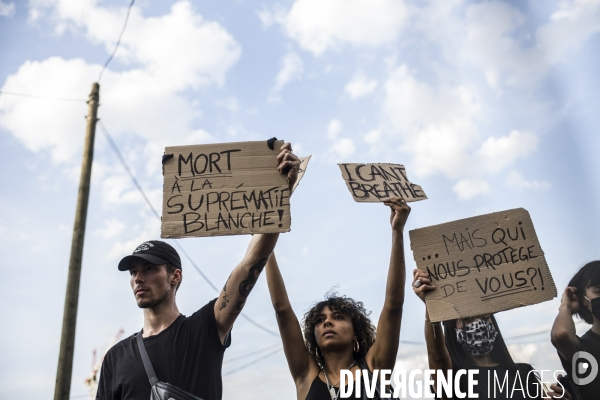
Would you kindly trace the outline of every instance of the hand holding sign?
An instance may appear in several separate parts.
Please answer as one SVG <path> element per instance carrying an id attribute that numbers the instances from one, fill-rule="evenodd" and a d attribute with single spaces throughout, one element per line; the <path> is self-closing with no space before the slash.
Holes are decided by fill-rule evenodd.
<path id="1" fill-rule="evenodd" d="M 391 208 L 390 222 L 392 229 L 399 232 L 403 232 L 403 230 L 411 209 L 406 203 L 405 199 L 395 198 L 387 200 L 383 203 Z"/>
<path id="2" fill-rule="evenodd" d="M 419 269 L 413 269 L 413 283 L 412 285 L 414 293 L 425 303 L 425 296 L 426 292 L 430 291 L 435 289 L 435 287 L 431 282 L 426 272 Z"/>
<path id="3" fill-rule="evenodd" d="M 287 142 L 281 147 L 278 157 L 277 155 L 278 166 L 277 168 L 279 172 L 283 174 L 287 174 L 288 181 L 290 193 L 292 193 L 296 182 L 298 178 L 299 169 L 301 161 L 297 156 L 293 154 L 291 143 Z"/>

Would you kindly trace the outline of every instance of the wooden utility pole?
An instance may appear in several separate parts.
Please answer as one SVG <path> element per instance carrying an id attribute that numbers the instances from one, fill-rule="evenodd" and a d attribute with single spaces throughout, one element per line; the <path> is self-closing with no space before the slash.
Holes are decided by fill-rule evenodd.
<path id="1" fill-rule="evenodd" d="M 70 394 L 77 312 L 85 229 L 90 188 L 90 184 L 97 113 L 99 102 L 99 84 L 94 82 L 88 101 L 89 106 L 80 180 L 73 233 L 63 318 L 61 339 L 55 389 L 54 400 L 69 400 Z"/>

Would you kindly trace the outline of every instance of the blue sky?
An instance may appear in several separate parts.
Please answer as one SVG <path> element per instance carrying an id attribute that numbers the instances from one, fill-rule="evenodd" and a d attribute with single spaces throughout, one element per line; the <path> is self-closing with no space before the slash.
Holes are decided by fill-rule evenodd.
<path id="1" fill-rule="evenodd" d="M 136 1 L 118 53 L 102 76 L 99 115 L 156 208 L 160 210 L 162 187 L 160 159 L 164 146 L 277 138 L 292 142 L 298 155 L 314 155 L 292 203 L 292 231 L 281 236 L 277 252 L 292 303 L 299 316 L 334 286 L 342 293 L 362 300 L 376 321 L 381 311 L 390 244 L 387 210 L 382 205 L 354 203 L 340 176 L 337 162 L 391 162 L 405 164 L 411 179 L 422 186 L 430 199 L 414 204 L 407 230 L 490 212 L 523 206 L 530 212 L 559 293 L 580 265 L 600 257 L 598 156 L 600 42 L 600 0 L 530 1 L 497 1 L 303 0 L 272 2 Z M 124 0 L 0 0 L 0 91 L 83 100 L 72 102 L 0 94 L 0 152 L 5 166 L 0 170 L 0 248 L 4 257 L 0 294 L 4 327 L 0 334 L 0 395 L 34 400 L 53 396 L 68 261 L 89 93 L 121 30 L 128 2 Z M 75 354 L 72 395 L 86 394 L 83 380 L 91 369 L 93 349 L 101 351 L 121 326 L 128 336 L 141 328 L 142 315 L 130 293 L 127 277 L 116 269 L 117 261 L 143 241 L 159 237 L 160 227 L 108 145 L 102 131 L 98 130 L 83 265 Z M 295 391 L 281 352 L 224 377 L 225 398 L 263 398 L 270 394 L 290 399 Z M 240 259 L 249 240 L 248 236 L 179 240 L 217 288 Z M 499 314 L 503 335 L 511 336 L 550 328 L 558 305 L 556 300 Z M 514 355 L 541 370 L 560 366 L 546 334 L 510 343 Z M 181 312 L 190 314 L 217 295 L 191 267 L 184 264 L 184 282 L 178 295 Z M 239 319 L 226 360 L 278 343 L 279 339 Z M 262 325 L 277 330 L 264 279 L 260 279 L 244 311 Z M 407 291 L 401 339 L 422 343 L 423 304 Z M 399 368 L 424 367 L 425 346 L 402 343 L 399 354 Z M 225 363 L 224 374 L 256 357 Z M 406 232 L 407 270 L 415 268 Z"/>

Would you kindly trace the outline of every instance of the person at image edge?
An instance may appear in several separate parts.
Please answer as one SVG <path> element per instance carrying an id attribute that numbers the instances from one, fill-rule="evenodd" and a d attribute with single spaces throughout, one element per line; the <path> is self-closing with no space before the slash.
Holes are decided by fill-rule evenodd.
<path id="1" fill-rule="evenodd" d="M 600 373 L 599 369 L 600 359 L 600 261 L 596 260 L 586 264 L 575 274 L 562 294 L 559 312 L 554 322 L 551 333 L 552 343 L 557 350 L 564 370 L 568 371 L 570 383 L 581 400 L 597 400 L 600 396 Z M 579 338 L 576 333 L 576 328 L 572 316 L 574 314 L 580 317 L 588 324 L 592 325 L 591 329 Z M 575 367 L 588 365 L 587 370 L 582 371 L 582 376 L 573 376 L 577 371 L 573 371 L 574 365 L 573 361 L 576 361 Z M 572 360 L 579 351 L 589 353 L 584 357 L 592 357 L 591 361 L 585 358 Z M 595 361 L 595 370 L 591 364 Z"/>

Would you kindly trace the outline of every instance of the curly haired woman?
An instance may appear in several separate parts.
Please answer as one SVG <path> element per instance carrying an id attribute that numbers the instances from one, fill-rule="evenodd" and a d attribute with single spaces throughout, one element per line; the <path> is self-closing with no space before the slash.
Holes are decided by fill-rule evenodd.
<path id="1" fill-rule="evenodd" d="M 317 303 L 304 316 L 304 338 L 296 316 L 293 311 L 274 255 L 271 256 L 266 266 L 266 274 L 269 289 L 283 343 L 288 365 L 294 381 L 298 400 L 336 400 L 340 393 L 340 385 L 348 385 L 347 381 L 341 382 L 341 370 L 350 370 L 355 377 L 357 370 L 393 369 L 397 355 L 404 297 L 405 271 L 403 230 L 411 209 L 403 199 L 392 199 L 383 203 L 391 208 L 390 222 L 392 229 L 392 249 L 383 309 L 377 326 L 377 341 L 375 341 L 375 330 L 362 303 L 345 297 L 330 296 L 324 301 Z M 365 388 L 361 386 L 361 396 L 367 398 Z M 374 397 L 369 398 L 380 399 L 378 388 Z M 352 385 L 356 392 L 359 383 Z M 356 398 L 353 392 L 350 398 Z"/>

